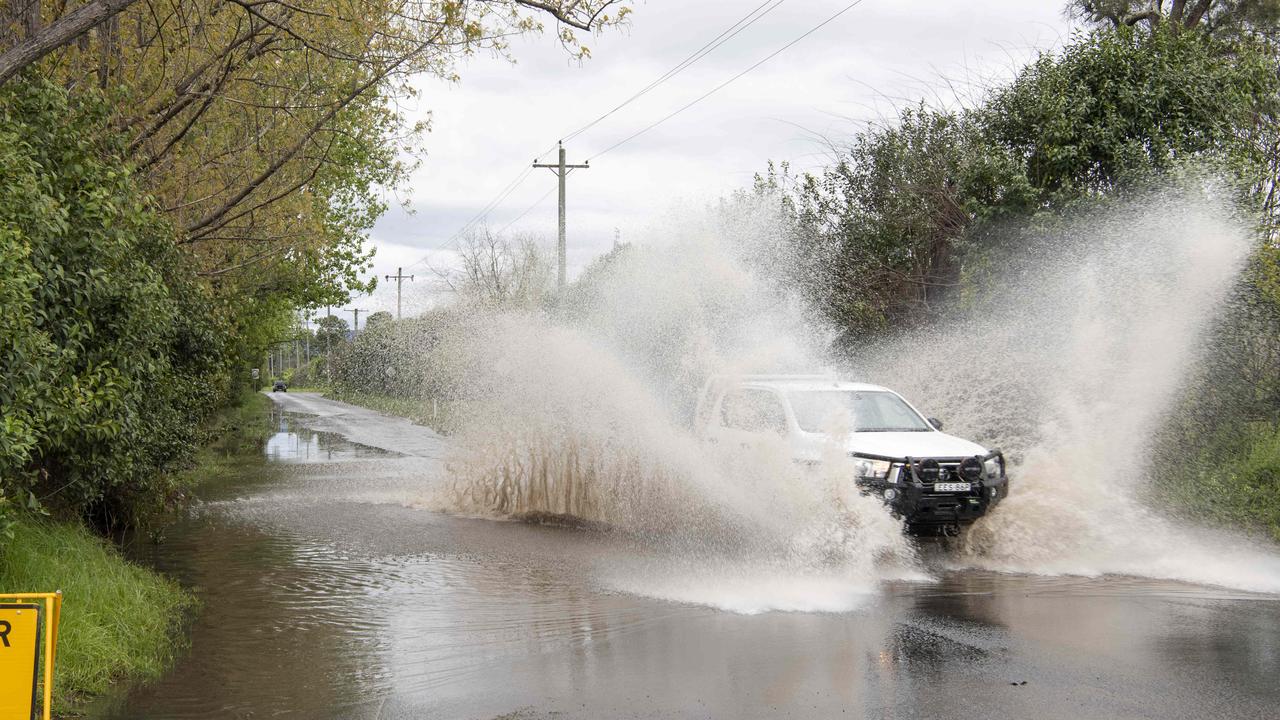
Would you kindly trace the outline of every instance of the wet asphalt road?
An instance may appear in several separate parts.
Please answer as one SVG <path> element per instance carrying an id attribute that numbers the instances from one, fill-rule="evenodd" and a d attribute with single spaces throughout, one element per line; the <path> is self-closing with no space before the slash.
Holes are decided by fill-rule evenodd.
<path id="1" fill-rule="evenodd" d="M 674 568 L 714 597 L 716 580 L 635 542 L 594 531 L 459 518 L 432 511 L 432 491 L 446 475 L 446 441 L 420 426 L 302 393 L 275 396 L 279 429 L 263 457 L 247 458 L 228 481 L 202 491 L 202 502 L 158 544 L 136 547 L 137 556 L 198 589 L 205 607 L 191 629 L 191 649 L 166 678 L 113 699 L 99 714 L 119 718 L 545 718 L 782 717 L 825 718 L 1280 718 L 1280 598 L 1165 582 L 1115 577 L 1089 579 L 943 570 L 945 554 L 927 553 L 935 582 L 887 582 L 843 612 L 768 612 L 745 614 L 618 591 L 612 579 L 633 572 L 652 577 Z"/>

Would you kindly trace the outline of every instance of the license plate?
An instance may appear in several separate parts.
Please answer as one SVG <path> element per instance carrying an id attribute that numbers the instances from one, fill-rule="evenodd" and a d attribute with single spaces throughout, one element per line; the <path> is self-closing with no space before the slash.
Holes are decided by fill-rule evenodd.
<path id="1" fill-rule="evenodd" d="M 935 492 L 966 492 L 970 491 L 970 483 L 966 482 L 942 482 L 933 484 Z"/>

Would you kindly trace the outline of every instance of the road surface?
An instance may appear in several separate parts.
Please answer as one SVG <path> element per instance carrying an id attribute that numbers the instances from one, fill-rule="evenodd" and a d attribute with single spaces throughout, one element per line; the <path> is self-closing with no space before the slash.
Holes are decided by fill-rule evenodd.
<path id="1" fill-rule="evenodd" d="M 100 714 L 111 717 L 492 718 L 1264 718 L 1280 718 L 1280 598 L 1129 578 L 1042 577 L 945 570 L 945 557 L 934 557 L 933 582 L 888 582 L 841 612 L 732 612 L 733 602 L 686 603 L 618 589 L 682 583 L 700 588 L 705 598 L 776 589 L 804 598 L 808 588 L 766 573 L 720 578 L 611 533 L 454 517 L 431 508 L 447 477 L 448 440 L 408 422 L 304 393 L 273 395 L 280 429 L 261 458 L 248 458 L 229 481 L 204 491 L 198 507 L 157 545 L 139 548 L 139 556 L 199 590 L 205 608 L 191 630 L 191 648 L 167 677 L 118 698 Z"/>

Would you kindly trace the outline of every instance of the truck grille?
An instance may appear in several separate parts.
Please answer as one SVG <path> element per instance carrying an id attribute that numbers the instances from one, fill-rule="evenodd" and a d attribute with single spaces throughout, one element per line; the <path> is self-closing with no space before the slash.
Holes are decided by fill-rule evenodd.
<path id="1" fill-rule="evenodd" d="M 961 477 L 959 473 L 959 462 L 941 462 L 939 465 L 939 476 L 937 482 L 968 482 Z M 923 487 L 926 492 L 933 492 L 934 488 L 934 482 L 922 482 Z M 910 468 L 904 468 L 903 470 L 905 477 L 910 478 Z M 962 493 L 946 493 L 949 495 L 958 496 L 962 496 Z M 977 491 L 971 490 L 970 494 Z"/>

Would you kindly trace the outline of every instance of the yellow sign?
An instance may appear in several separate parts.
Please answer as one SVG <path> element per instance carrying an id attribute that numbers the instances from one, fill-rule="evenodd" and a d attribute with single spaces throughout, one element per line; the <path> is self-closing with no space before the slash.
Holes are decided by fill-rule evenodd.
<path id="1" fill-rule="evenodd" d="M 34 604 L 0 604 L 0 720 L 30 720 L 35 703 L 37 669 L 39 657 L 39 606 Z"/>
<path id="2" fill-rule="evenodd" d="M 57 632 L 62 597 L 60 593 L 0 594 L 0 720 L 32 720 L 37 706 L 38 677 L 42 678 L 43 694 L 39 705 L 42 717 L 48 719 L 51 714 L 52 684 Z M 43 669 L 40 661 L 43 653 Z"/>

